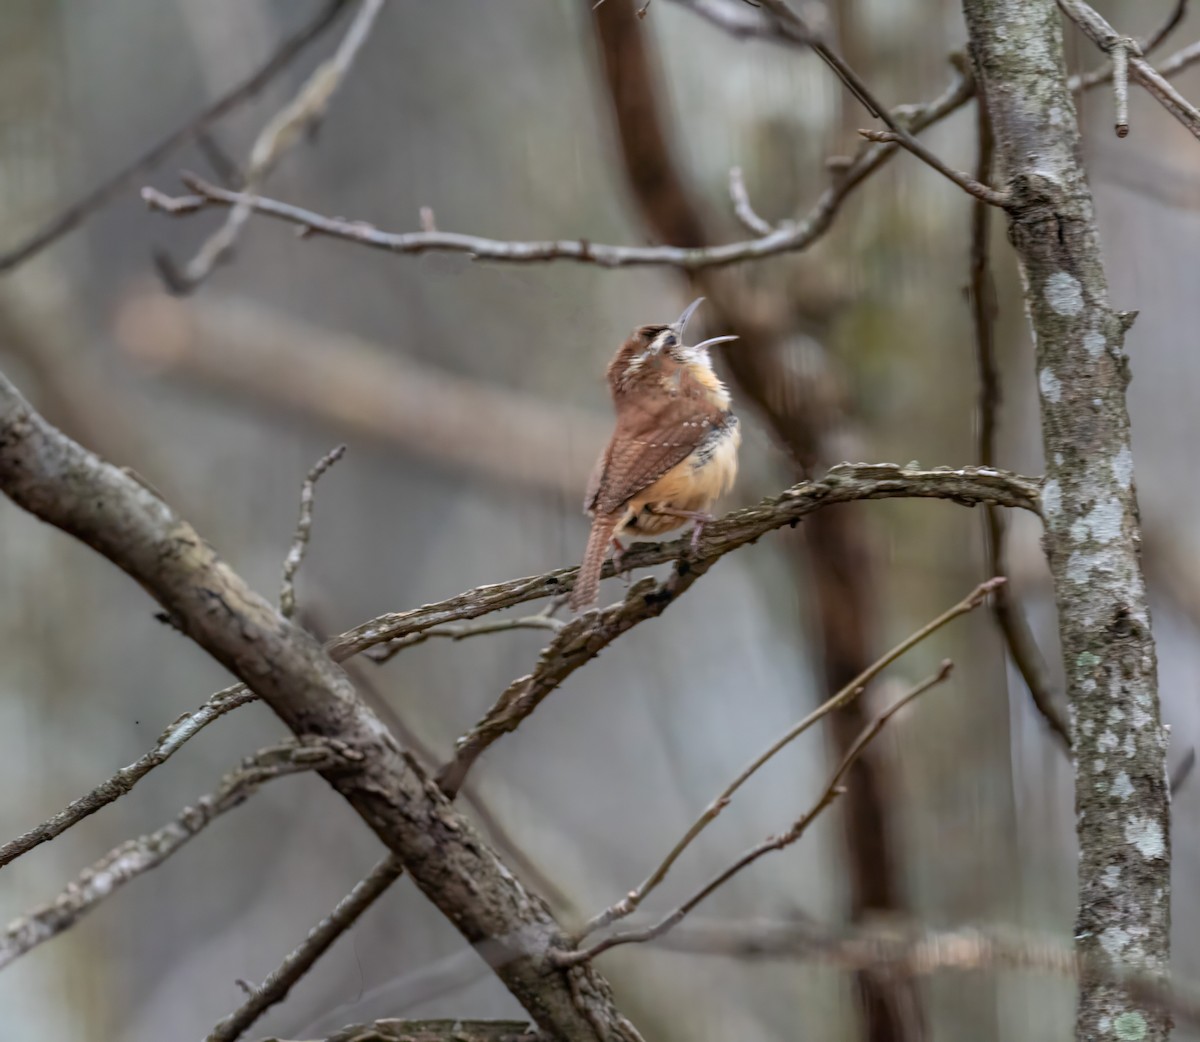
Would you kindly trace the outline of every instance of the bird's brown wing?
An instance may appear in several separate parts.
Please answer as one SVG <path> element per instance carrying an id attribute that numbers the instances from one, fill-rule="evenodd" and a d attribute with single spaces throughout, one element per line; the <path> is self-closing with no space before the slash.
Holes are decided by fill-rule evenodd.
<path id="1" fill-rule="evenodd" d="M 690 455 L 721 421 L 722 412 L 707 402 L 675 396 L 642 396 L 620 410 L 614 435 L 593 472 L 585 504 L 588 511 L 600 516 L 614 513 L 632 498 Z"/>

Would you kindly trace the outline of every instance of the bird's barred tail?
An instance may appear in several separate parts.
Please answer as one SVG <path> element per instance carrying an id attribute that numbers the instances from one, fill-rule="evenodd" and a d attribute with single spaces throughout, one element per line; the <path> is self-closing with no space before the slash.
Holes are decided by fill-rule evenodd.
<path id="1" fill-rule="evenodd" d="M 578 573 L 571 597 L 570 606 L 576 612 L 584 610 L 592 606 L 597 600 L 600 577 L 609 544 L 616 526 L 616 517 L 597 517 L 593 522 L 583 560 Z"/>

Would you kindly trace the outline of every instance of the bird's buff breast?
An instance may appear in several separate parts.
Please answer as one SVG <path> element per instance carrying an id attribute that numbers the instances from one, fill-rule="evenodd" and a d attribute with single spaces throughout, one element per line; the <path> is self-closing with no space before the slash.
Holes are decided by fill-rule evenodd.
<path id="1" fill-rule="evenodd" d="M 736 478 L 741 432 L 736 417 L 730 417 L 725 426 L 715 432 L 690 455 L 629 501 L 624 518 L 618 530 L 640 537 L 660 535 L 674 531 L 688 523 L 688 519 L 653 513 L 664 508 L 692 512 L 707 512 L 718 499 L 731 488 Z"/>

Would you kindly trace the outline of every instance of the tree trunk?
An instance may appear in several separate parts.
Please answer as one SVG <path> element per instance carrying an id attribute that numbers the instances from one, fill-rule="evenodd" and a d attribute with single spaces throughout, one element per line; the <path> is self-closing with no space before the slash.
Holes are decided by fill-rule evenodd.
<path id="1" fill-rule="evenodd" d="M 1155 651 L 1139 553 L 1139 528 L 1125 391 L 1130 376 L 1122 343 L 1134 315 L 1111 309 L 1091 196 L 1084 172 L 1074 103 L 1067 86 L 1060 17 L 1053 0 L 965 0 L 964 6 L 980 93 L 992 120 L 1009 203 L 1010 237 L 1020 261 L 1034 338 L 1047 480 L 1043 495 L 1046 552 L 1053 577 L 1071 718 L 1079 853 L 1079 899 L 1076 933 L 1081 954 L 1086 960 L 1110 958 L 1143 972 L 1165 972 L 1169 953 L 1169 795 L 1165 773 L 1166 736 L 1160 722 Z M 1081 983 L 1076 1037 L 1157 1040 L 1168 1036 L 1169 1017 L 1137 1003 L 1118 987 L 1085 978 Z"/>

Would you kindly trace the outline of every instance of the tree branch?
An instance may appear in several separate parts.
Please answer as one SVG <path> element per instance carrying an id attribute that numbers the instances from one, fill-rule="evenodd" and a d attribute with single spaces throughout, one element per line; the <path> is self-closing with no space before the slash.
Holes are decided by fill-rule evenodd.
<path id="1" fill-rule="evenodd" d="M 37 908 L 11 922 L 0 937 L 0 969 L 43 942 L 66 930 L 104 899 L 135 877 L 160 865 L 221 814 L 245 802 L 265 781 L 302 771 L 335 769 L 349 752 L 335 742 L 318 739 L 267 749 L 246 760 L 241 768 L 227 775 L 215 793 L 201 797 L 195 804 L 184 809 L 174 821 L 155 832 L 124 843 L 82 873 L 53 901 Z"/>
<path id="2" fill-rule="evenodd" d="M 897 133 L 892 131 L 860 130 L 860 134 L 869 141 L 899 144 L 946 178 L 961 188 L 977 200 L 996 207 L 1004 207 L 1010 201 L 1005 193 L 999 192 L 982 182 L 948 166 L 935 154 L 922 146 L 910 135 Z"/>
<path id="3" fill-rule="evenodd" d="M 284 1000 L 292 987 L 339 937 L 354 924 L 364 911 L 403 874 L 403 866 L 394 856 L 388 855 L 340 901 L 333 911 L 312 929 L 303 943 L 290 953 L 238 1009 L 215 1026 L 205 1042 L 234 1042 L 272 1006 Z"/>
<path id="4" fill-rule="evenodd" d="M 685 918 L 689 912 L 735 875 L 768 853 L 782 850 L 798 841 L 817 817 L 845 792 L 844 780 L 848 771 L 896 713 L 922 694 L 946 680 L 953 666 L 947 659 L 938 672 L 915 686 L 875 719 L 849 748 L 814 804 L 782 835 L 770 837 L 746 852 L 670 913 L 650 927 L 613 934 L 586 949 L 555 953 L 552 960 L 560 965 L 569 966 L 589 961 L 605 951 L 624 944 L 645 942 L 662 936 Z"/>
<path id="5" fill-rule="evenodd" d="M 192 195 L 172 199 L 150 186 L 141 190 L 144 201 L 153 209 L 175 216 L 194 213 L 212 206 L 247 205 L 257 213 L 301 227 L 307 234 L 330 236 L 394 253 L 417 254 L 436 251 L 465 253 L 473 259 L 518 263 L 570 260 L 609 268 L 648 265 L 671 266 L 686 270 L 697 270 L 803 250 L 817 240 L 831 225 L 839 207 L 852 190 L 896 151 L 896 144 L 866 144 L 824 192 L 802 222 L 788 224 L 761 238 L 706 248 L 663 246 L 639 247 L 605 245 L 583 240 L 514 242 L 446 232 L 387 233 L 366 222 L 331 218 L 280 201 L 222 189 L 190 173 L 181 176 Z M 965 104 L 973 92 L 969 80 L 959 75 L 943 95 L 926 105 L 899 108 L 893 116 L 904 119 L 913 134 Z"/>
<path id="6" fill-rule="evenodd" d="M 607 981 L 589 969 L 547 973 L 548 952 L 569 943 L 543 901 L 519 882 L 463 815 L 457 813 L 356 694 L 351 683 L 311 635 L 282 616 L 244 583 L 198 534 L 149 489 L 77 445 L 38 416 L 6 379 L 0 376 L 0 488 L 20 506 L 87 543 L 131 575 L 161 603 L 178 628 L 246 683 L 301 737 L 318 736 L 341 741 L 355 763 L 320 772 L 401 861 L 418 886 L 472 944 L 486 945 L 497 973 L 538 1024 L 569 1042 L 631 1042 L 641 1037 L 615 1007 Z"/>
<path id="7" fill-rule="evenodd" d="M 350 1025 L 330 1036 L 323 1042 L 553 1042 L 546 1035 L 533 1029 L 528 1023 L 519 1021 L 483 1021 L 456 1019 L 412 1021 L 387 1018 L 366 1023 Z M 272 1038 L 261 1042 L 287 1042 L 282 1039 Z"/>
<path id="8" fill-rule="evenodd" d="M 330 102 L 369 36 L 377 17 L 384 5 L 384 0 L 361 0 L 359 10 L 334 54 L 315 69 L 292 101 L 275 115 L 261 130 L 251 151 L 244 179 L 244 192 L 255 195 L 283 155 L 314 130 L 326 113 Z M 205 280 L 218 265 L 228 259 L 251 213 L 249 205 L 239 204 L 231 210 L 223 224 L 204 243 L 189 263 L 180 271 L 163 251 L 155 254 L 155 262 L 169 290 L 179 294 L 188 293 Z"/>
<path id="9" fill-rule="evenodd" d="M 579 939 L 632 914 L 661 882 L 684 851 L 725 808 L 741 786 L 778 753 L 831 712 L 843 708 L 861 695 L 871 680 L 908 651 L 953 620 L 973 610 L 1004 585 L 1004 579 L 995 578 L 979 586 L 960 602 L 911 635 L 875 662 L 815 710 L 807 715 L 751 762 L 712 801 L 644 882 L 619 901 L 588 921 L 576 935 Z"/>
<path id="10" fill-rule="evenodd" d="M 301 489 L 299 516 L 292 543 L 284 562 L 279 600 L 280 612 L 286 618 L 292 618 L 295 613 L 296 603 L 294 581 L 306 554 L 311 532 L 316 484 L 327 470 L 344 456 L 347 447 L 343 444 L 336 447 L 320 459 L 309 471 Z"/>
<path id="11" fill-rule="evenodd" d="M 259 69 L 140 156 L 102 182 L 50 220 L 26 240 L 0 254 L 0 273 L 13 269 L 80 225 L 94 212 L 122 194 L 128 186 L 153 169 L 181 146 L 198 138 L 216 121 L 256 95 L 314 41 L 324 34 L 347 4 L 347 0 L 327 0 L 312 20 L 282 42 Z"/>
<path id="12" fill-rule="evenodd" d="M 1001 170 L 1012 198 L 1009 235 L 1020 260 L 1034 338 L 1047 480 L 1043 490 L 1044 545 L 1054 583 L 1071 725 L 1079 854 L 1079 905 L 1075 931 L 1082 956 L 1116 959 L 1151 974 L 1167 973 L 1170 930 L 1170 839 L 1165 736 L 1161 724 L 1155 648 L 1139 551 L 1140 531 L 1125 391 L 1129 373 L 1123 339 L 1135 316 L 1111 308 L 1090 190 L 1080 160 L 1082 148 L 1063 57 L 1062 23 L 1053 0 L 965 0 L 964 5 L 979 88 L 995 131 Z M 1100 1037 L 1111 1023 L 1126 1023 L 1146 1042 L 1163 1042 L 1170 1019 L 1103 981 L 1083 979 L 1076 1028 L 1080 1038 Z"/>
<path id="13" fill-rule="evenodd" d="M 236 684 L 214 694 L 193 712 L 180 717 L 163 732 L 154 748 L 135 761 L 43 823 L 0 847 L 0 868 L 38 846 L 53 839 L 72 826 L 126 794 L 148 773 L 171 757 L 184 743 L 217 718 L 257 698 L 243 684 Z"/>
<path id="14" fill-rule="evenodd" d="M 1144 59 L 1140 46 L 1130 38 L 1121 36 L 1098 12 L 1083 0 L 1058 0 L 1058 6 L 1097 46 L 1111 58 L 1115 85 L 1119 88 L 1120 70 L 1127 65 L 1134 78 L 1195 136 L 1200 137 L 1200 110 L 1180 94 L 1163 75 Z M 1117 99 L 1117 134 L 1122 137 L 1122 97 L 1118 88 Z M 1123 126 L 1128 133 L 1127 118 Z"/>

